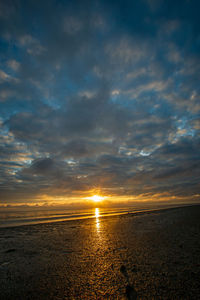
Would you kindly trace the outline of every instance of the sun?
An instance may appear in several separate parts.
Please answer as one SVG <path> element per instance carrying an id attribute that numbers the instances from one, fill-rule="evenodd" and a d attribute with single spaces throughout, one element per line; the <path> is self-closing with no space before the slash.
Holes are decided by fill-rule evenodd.
<path id="1" fill-rule="evenodd" d="M 95 202 L 99 202 L 102 201 L 104 197 L 98 195 L 94 195 L 89 198 Z"/>

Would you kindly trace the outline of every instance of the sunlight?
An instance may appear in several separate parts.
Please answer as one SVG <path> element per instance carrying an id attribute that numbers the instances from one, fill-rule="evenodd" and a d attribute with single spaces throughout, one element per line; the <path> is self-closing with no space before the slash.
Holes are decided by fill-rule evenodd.
<path id="1" fill-rule="evenodd" d="M 95 217 L 98 218 L 99 216 L 99 208 L 95 208 Z"/>
<path id="2" fill-rule="evenodd" d="M 103 200 L 105 198 L 103 197 L 98 195 L 94 195 L 91 197 L 89 198 L 95 202 L 99 202 Z"/>
<path id="3" fill-rule="evenodd" d="M 95 211 L 96 223 L 97 232 L 99 232 L 100 223 L 99 220 L 99 208 L 95 208 Z"/>

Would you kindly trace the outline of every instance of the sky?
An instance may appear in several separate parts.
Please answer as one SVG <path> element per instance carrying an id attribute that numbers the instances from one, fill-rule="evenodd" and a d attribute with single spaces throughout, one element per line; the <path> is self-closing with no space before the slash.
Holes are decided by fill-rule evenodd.
<path id="1" fill-rule="evenodd" d="M 198 202 L 200 198 L 200 121 L 200 98 L 200 23 L 199 18 L 200 4 L 199 0 L 138 0 L 74 1 L 0 0 L 0 205 L 38 205 L 83 202 L 91 195 L 101 195 L 110 201 L 173 201 Z"/>

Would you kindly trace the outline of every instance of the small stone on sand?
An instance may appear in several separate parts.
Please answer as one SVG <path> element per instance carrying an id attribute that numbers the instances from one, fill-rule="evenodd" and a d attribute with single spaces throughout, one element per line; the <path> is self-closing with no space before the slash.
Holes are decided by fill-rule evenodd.
<path id="1" fill-rule="evenodd" d="M 123 264 L 120 268 L 120 272 L 124 274 L 126 273 L 126 268 Z"/>
<path id="2" fill-rule="evenodd" d="M 133 287 L 129 285 L 127 285 L 126 288 L 126 293 L 127 299 L 132 300 L 136 300 L 137 298 L 137 293 L 134 288 L 135 287 Z"/>

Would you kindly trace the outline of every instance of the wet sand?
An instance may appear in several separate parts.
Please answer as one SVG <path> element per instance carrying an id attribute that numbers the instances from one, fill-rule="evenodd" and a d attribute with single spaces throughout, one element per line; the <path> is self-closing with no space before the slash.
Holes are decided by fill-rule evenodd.
<path id="1" fill-rule="evenodd" d="M 169 209 L 155 212 L 136 214 L 131 214 L 101 218 L 42 224 L 0 229 L 0 299 L 86 299 L 200 299 L 200 205 L 195 206 Z"/>

